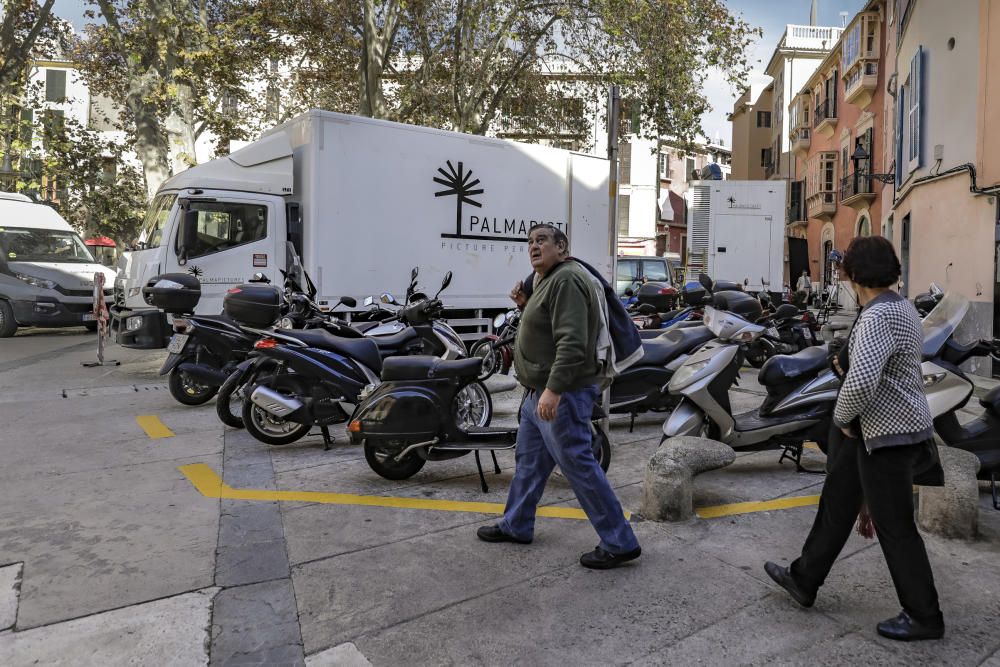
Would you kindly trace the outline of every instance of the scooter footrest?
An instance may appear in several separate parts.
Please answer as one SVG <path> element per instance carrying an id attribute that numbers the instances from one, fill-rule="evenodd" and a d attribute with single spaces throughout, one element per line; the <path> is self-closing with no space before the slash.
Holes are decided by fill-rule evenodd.
<path id="1" fill-rule="evenodd" d="M 515 439 L 505 440 L 497 438 L 488 440 L 462 441 L 447 442 L 442 444 L 436 445 L 431 448 L 432 451 L 451 451 L 455 450 L 466 451 L 486 451 L 502 449 L 509 449 L 515 446 Z"/>

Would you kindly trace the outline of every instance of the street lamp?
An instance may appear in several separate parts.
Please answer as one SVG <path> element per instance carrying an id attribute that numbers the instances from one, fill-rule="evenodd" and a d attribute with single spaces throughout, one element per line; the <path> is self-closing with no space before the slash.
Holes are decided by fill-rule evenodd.
<path id="1" fill-rule="evenodd" d="M 865 150 L 862 144 L 859 143 L 851 157 L 851 159 L 854 164 L 855 176 L 866 176 L 886 184 L 895 182 L 895 172 L 885 173 L 873 173 L 863 170 L 859 167 L 859 163 L 863 161 L 868 161 L 870 156 Z"/>

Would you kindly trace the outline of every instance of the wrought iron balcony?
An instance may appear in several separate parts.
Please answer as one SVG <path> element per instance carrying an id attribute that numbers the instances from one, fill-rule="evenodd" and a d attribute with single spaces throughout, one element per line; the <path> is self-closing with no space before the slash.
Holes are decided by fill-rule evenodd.
<path id="1" fill-rule="evenodd" d="M 837 123 L 836 109 L 831 100 L 827 99 L 820 103 L 814 110 L 813 122 L 813 126 L 816 132 L 828 137 L 832 136 L 835 126 Z"/>
<path id="2" fill-rule="evenodd" d="M 875 193 L 871 177 L 862 175 L 855 172 L 841 179 L 839 191 L 841 203 L 854 207 L 863 207 L 875 198 Z"/>

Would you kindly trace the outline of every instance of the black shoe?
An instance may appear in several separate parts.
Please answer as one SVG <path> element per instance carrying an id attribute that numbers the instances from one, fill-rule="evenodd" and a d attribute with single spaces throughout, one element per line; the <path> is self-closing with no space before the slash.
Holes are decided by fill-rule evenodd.
<path id="1" fill-rule="evenodd" d="M 769 577 L 788 592 L 793 598 L 797 602 L 804 607 L 808 608 L 814 605 L 816 595 L 815 592 L 811 593 L 804 590 L 793 578 L 790 572 L 789 568 L 781 566 L 775 563 L 769 561 L 763 566 Z"/>
<path id="2" fill-rule="evenodd" d="M 520 544 L 530 544 L 533 539 L 520 539 L 505 533 L 496 525 L 480 527 L 477 531 L 477 537 L 481 540 L 492 543 L 505 542 L 510 542 Z"/>
<path id="3" fill-rule="evenodd" d="M 939 618 L 936 622 L 932 623 L 921 622 L 914 619 L 903 610 L 898 616 L 881 622 L 877 624 L 877 631 L 879 635 L 896 641 L 909 641 L 939 639 L 943 637 L 945 629 L 943 619 Z"/>
<path id="4" fill-rule="evenodd" d="M 633 550 L 622 554 L 613 554 L 598 546 L 593 551 L 583 554 L 580 559 L 580 564 L 591 569 L 612 569 L 639 557 L 641 553 L 641 547 L 637 547 Z"/>

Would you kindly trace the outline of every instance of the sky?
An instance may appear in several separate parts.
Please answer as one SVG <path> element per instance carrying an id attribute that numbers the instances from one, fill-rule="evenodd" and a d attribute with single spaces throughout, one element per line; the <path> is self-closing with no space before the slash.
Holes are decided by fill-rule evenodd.
<path id="1" fill-rule="evenodd" d="M 723 0 L 734 14 L 741 15 L 749 24 L 763 28 L 763 37 L 757 40 L 751 48 L 750 61 L 755 71 L 751 78 L 750 83 L 768 81 L 763 71 L 787 24 L 808 24 L 812 0 Z M 710 72 L 705 84 L 706 95 L 713 109 L 703 117 L 702 122 L 707 138 L 713 141 L 719 136 L 727 146 L 731 145 L 731 124 L 726 119 L 739 95 L 738 91 L 733 90 L 718 71 Z M 822 26 L 842 26 L 841 12 L 847 12 L 849 21 L 863 6 L 866 0 L 818 0 L 818 24 Z M 91 5 L 84 0 L 55 0 L 54 11 L 57 15 L 70 21 L 79 32 L 85 24 L 84 11 Z"/>
<path id="2" fill-rule="evenodd" d="M 732 13 L 739 16 L 752 25 L 763 29 L 763 37 L 757 40 L 750 50 L 750 62 L 754 70 L 750 83 L 770 81 L 763 72 L 787 24 L 809 25 L 811 0 L 724 0 Z M 727 146 L 731 145 L 731 124 L 726 119 L 739 95 L 739 91 L 733 90 L 718 71 L 709 72 L 705 85 L 706 96 L 713 109 L 702 117 L 702 122 L 706 136 L 713 141 L 719 136 Z M 841 12 L 847 12 L 848 22 L 864 5 L 866 0 L 817 0 L 818 8 L 817 23 L 821 26 L 831 26 L 838 27 L 842 25 Z"/>

